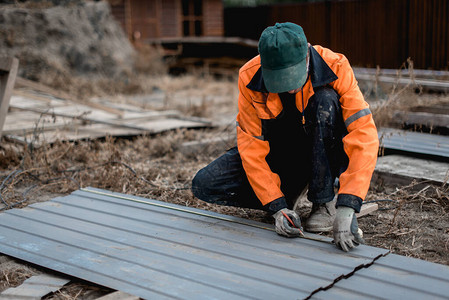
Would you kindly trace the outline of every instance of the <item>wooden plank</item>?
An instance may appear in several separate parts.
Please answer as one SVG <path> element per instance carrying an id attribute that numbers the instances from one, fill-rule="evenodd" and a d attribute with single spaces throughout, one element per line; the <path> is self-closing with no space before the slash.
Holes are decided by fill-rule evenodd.
<path id="1" fill-rule="evenodd" d="M 13 67 L 14 69 L 14 63 L 15 65 L 14 58 L 10 57 L 0 57 L 0 71 L 6 72 L 10 72 Z"/>
<path id="2" fill-rule="evenodd" d="M 165 116 L 163 112 L 154 114 L 154 113 L 149 112 L 149 115 L 142 115 L 138 118 L 124 119 L 112 119 L 104 116 L 100 120 L 100 116 L 96 115 L 95 118 L 87 117 L 83 116 L 84 114 L 82 111 L 74 112 L 78 114 L 73 114 L 73 108 L 67 107 L 60 107 L 53 110 L 48 110 L 32 109 L 20 108 L 22 109 L 37 112 L 46 115 L 57 116 L 67 118 L 72 118 L 93 123 L 108 125 L 114 127 L 121 127 L 128 128 L 134 130 L 143 130 L 143 131 L 148 129 L 153 130 L 154 122 L 163 117 L 171 116 L 175 117 L 173 111 L 169 111 Z M 176 119 L 173 118 L 171 119 L 160 120 L 161 124 L 156 124 L 165 127 L 167 122 L 171 122 L 175 125 L 180 122 Z M 187 121 L 185 122 L 196 123 L 201 123 L 198 121 Z M 151 125 L 148 127 L 146 124 L 149 122 Z M 173 130 L 176 127 L 170 126 Z M 205 127 L 207 125 L 201 124 Z M 156 131 L 160 131 L 157 128 Z M 104 115 L 106 113 L 101 113 Z"/>
<path id="3" fill-rule="evenodd" d="M 421 78 L 436 79 L 440 79 L 445 80 L 449 78 L 449 71 L 439 70 L 431 70 L 415 69 L 411 70 L 407 69 L 383 69 L 371 68 L 353 67 L 353 70 L 357 78 L 357 74 L 378 75 L 388 76 L 396 78 L 400 75 L 402 77 L 410 77 L 410 73 L 417 77 Z"/>
<path id="4" fill-rule="evenodd" d="M 372 180 L 372 184 L 391 186 L 391 187 L 409 185 L 415 180 L 417 182 L 416 187 L 417 189 L 429 184 L 440 185 L 440 186 L 449 181 L 449 164 L 444 162 L 416 158 L 398 155 L 388 155 L 378 158 Z"/>
<path id="5" fill-rule="evenodd" d="M 65 92 L 53 89 L 40 83 L 35 82 L 19 77 L 18 76 L 16 84 L 19 87 L 26 87 L 49 94 L 64 100 L 70 101 L 88 106 L 94 108 L 100 109 L 113 114 L 117 115 L 121 117 L 122 115 L 122 111 L 109 107 L 100 104 L 87 101 L 81 101 L 75 98 L 69 94 Z"/>
<path id="6" fill-rule="evenodd" d="M 58 116 L 42 115 L 39 113 L 28 111 L 12 111 L 7 114 L 5 125 L 3 130 L 3 134 L 6 135 L 16 134 L 17 135 L 26 134 L 36 132 L 40 132 L 64 128 L 74 128 L 81 125 L 82 121 L 74 119 L 63 118 Z"/>
<path id="7" fill-rule="evenodd" d="M 132 136 L 157 133 L 179 128 L 192 128 L 213 126 L 210 121 L 203 118 L 181 116 L 179 111 L 173 110 L 160 111 L 139 109 L 127 104 L 120 104 L 115 107 L 121 110 L 123 118 L 119 118 L 113 114 L 86 106 L 57 99 L 50 99 L 50 101 L 43 101 L 39 99 L 30 99 L 26 97 L 13 96 L 9 107 L 13 108 L 8 115 L 8 138 L 24 143 L 31 141 L 37 146 L 45 142 L 52 143 L 58 140 L 67 140 L 72 141 L 82 139 L 93 139 L 108 136 Z M 102 100 L 104 105 L 109 105 L 106 100 Z"/>
<path id="8" fill-rule="evenodd" d="M 88 124 L 81 126 L 65 127 L 55 130 L 42 132 L 42 135 L 38 135 L 38 140 L 35 139 L 33 132 L 27 132 L 24 134 L 14 134 L 8 135 L 9 139 L 23 143 L 33 141 L 34 145 L 38 146 L 45 143 L 53 143 L 59 140 L 62 141 L 72 141 L 93 139 L 102 138 L 108 136 L 135 136 L 143 134 L 145 131 L 121 127 L 113 127 L 103 124 Z"/>
<path id="9" fill-rule="evenodd" d="M 24 90 L 19 90 L 15 89 L 13 92 L 13 95 L 16 95 L 37 100 L 42 101 L 46 103 L 51 103 L 52 101 L 53 100 L 49 98 L 44 96 L 38 95 L 32 92 Z"/>
<path id="10" fill-rule="evenodd" d="M 101 120 L 105 120 L 118 119 L 117 115 L 100 109 L 95 109 L 91 107 L 81 104 L 70 102 L 63 100 L 53 100 L 49 103 L 40 101 L 39 100 L 21 97 L 14 96 L 11 100 L 10 107 L 12 107 L 26 111 L 32 111 L 43 114 L 57 115 L 62 117 L 71 118 L 78 118 L 82 117 L 97 118 Z M 123 112 L 120 114 L 123 115 Z"/>
<path id="11" fill-rule="evenodd" d="M 378 204 L 376 203 L 362 203 L 362 206 L 360 212 L 355 214 L 357 218 L 363 217 L 364 216 L 368 214 L 377 210 L 378 208 Z"/>
<path id="12" fill-rule="evenodd" d="M 136 300 L 140 299 L 139 297 L 131 295 L 121 291 L 118 291 L 111 293 L 104 296 L 96 299 L 97 300 Z"/>
<path id="13" fill-rule="evenodd" d="M 116 127 L 112 127 L 105 124 L 87 124 L 83 126 L 65 127 L 58 130 L 44 132 L 44 133 L 35 144 L 37 146 L 41 143 L 52 143 L 58 140 L 72 141 L 84 139 L 91 139 L 102 138 L 108 136 L 135 136 L 145 134 L 154 134 L 180 128 L 198 128 L 205 127 L 205 125 L 201 123 L 181 120 L 177 119 L 164 119 L 160 120 L 155 120 L 144 122 L 139 122 L 139 125 L 128 124 L 128 126 Z M 9 135 L 8 138 L 23 143 L 27 141 L 33 140 L 33 133 L 31 132 L 24 135 Z"/>
<path id="14" fill-rule="evenodd" d="M 0 58 L 0 67 L 2 71 L 0 73 L 0 137 L 1 137 L 3 125 L 4 125 L 9 106 L 10 100 L 15 83 L 17 74 L 18 66 L 19 62 L 17 58 L 7 57 L 8 58 L 2 57 L 4 58 Z"/>
<path id="15" fill-rule="evenodd" d="M 53 107 L 66 106 L 73 103 L 67 101 L 56 98 L 50 99 L 52 98 L 48 98 L 49 101 L 42 101 L 41 99 L 37 99 L 33 97 L 21 96 L 16 95 L 15 91 L 14 94 L 11 98 L 10 103 L 10 107 L 16 107 L 25 109 L 30 108 L 38 108 L 47 110 L 48 109 Z M 44 98 L 45 96 L 41 97 Z"/>
<path id="16" fill-rule="evenodd" d="M 436 114 L 442 114 L 449 115 L 449 106 L 444 106 L 441 104 L 442 105 L 423 106 L 418 106 L 412 107 L 411 106 L 410 111 L 415 112 L 422 112 Z"/>
<path id="17" fill-rule="evenodd" d="M 410 85 L 411 87 L 416 86 L 422 86 L 423 88 L 427 88 L 433 90 L 446 92 L 449 91 L 449 82 L 444 80 L 417 79 L 403 78 L 398 78 L 386 76 L 380 76 L 365 74 L 357 74 L 355 78 L 359 81 L 366 81 L 383 83 L 392 84 L 396 84 L 404 86 Z"/>
<path id="18" fill-rule="evenodd" d="M 392 120 L 399 124 L 412 125 L 416 125 L 425 126 L 429 128 L 437 128 L 435 127 L 449 129 L 449 115 L 428 113 L 429 112 L 411 112 L 395 111 Z"/>
<path id="19" fill-rule="evenodd" d="M 173 110 L 156 111 L 150 110 L 136 110 L 122 111 L 122 118 L 119 118 L 115 115 L 104 111 L 91 108 L 90 107 L 78 104 L 72 104 L 68 105 L 63 103 L 55 103 L 53 102 L 49 105 L 36 100 L 19 97 L 13 97 L 10 106 L 24 111 L 30 111 L 41 114 L 55 116 L 72 119 L 76 119 L 96 123 L 107 124 L 113 126 L 130 126 L 131 121 L 146 120 L 144 121 L 155 120 L 169 117 L 172 118 L 183 118 L 179 115 L 179 111 Z M 200 118 L 195 118 L 195 121 L 200 122 L 205 122 L 210 124 L 210 121 Z M 135 124 L 130 128 L 142 129 Z"/>
<path id="20" fill-rule="evenodd" d="M 294 204 L 293 209 L 293 210 L 298 211 L 300 211 L 302 207 L 311 208 L 313 203 L 307 200 L 308 186 L 301 192 Z M 376 203 L 362 203 L 361 209 L 360 212 L 355 214 L 357 218 L 359 218 L 377 210 L 378 208 L 378 204 Z"/>
<path id="21" fill-rule="evenodd" d="M 24 281 L 20 286 L 13 288 L 7 289 L 0 294 L 0 299 L 12 299 L 16 300 L 21 299 L 40 299 L 48 294 L 57 291 L 71 280 L 47 274 L 39 274 L 41 275 L 34 276 Z"/>

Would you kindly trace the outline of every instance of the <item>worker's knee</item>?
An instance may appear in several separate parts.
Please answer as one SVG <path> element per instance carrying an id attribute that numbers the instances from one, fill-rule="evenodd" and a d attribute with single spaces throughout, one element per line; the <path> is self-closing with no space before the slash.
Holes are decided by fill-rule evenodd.
<path id="1" fill-rule="evenodd" d="M 236 180 L 229 180 L 232 176 L 232 169 L 229 169 L 230 162 L 229 161 L 229 155 L 225 154 L 202 169 L 197 172 L 192 181 L 192 192 L 197 198 L 210 203 L 215 203 L 227 197 L 227 190 L 230 185 L 236 184 Z"/>
<path id="2" fill-rule="evenodd" d="M 206 202 L 224 205 L 240 206 L 241 203 L 238 202 L 239 195 L 243 192 L 246 196 L 249 184 L 247 181 L 245 172 L 244 171 L 238 150 L 236 147 L 231 149 L 202 169 L 197 172 L 192 181 L 192 191 L 195 197 Z"/>
<path id="3" fill-rule="evenodd" d="M 335 90 L 329 87 L 322 87 L 315 90 L 314 93 L 313 100 L 310 104 L 311 113 L 317 124 L 321 126 L 335 126 L 340 118 L 339 117 L 341 114 L 341 109 L 339 101 L 339 97 Z"/>
<path id="4" fill-rule="evenodd" d="M 200 170 L 199 170 L 195 176 L 192 181 L 192 186 L 191 188 L 193 195 L 199 199 L 206 201 L 209 199 L 207 190 L 211 183 L 209 179 L 210 179 L 210 176 L 207 176 L 207 172 L 206 167 Z"/>

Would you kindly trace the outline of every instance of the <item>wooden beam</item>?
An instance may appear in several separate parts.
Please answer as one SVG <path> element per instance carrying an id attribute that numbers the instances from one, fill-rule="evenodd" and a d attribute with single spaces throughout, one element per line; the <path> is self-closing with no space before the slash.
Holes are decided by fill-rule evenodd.
<path id="1" fill-rule="evenodd" d="M 376 203 L 363 203 L 361 208 L 360 212 L 355 214 L 357 218 L 359 218 L 377 210 L 378 208 L 378 204 Z"/>
<path id="2" fill-rule="evenodd" d="M 433 90 L 446 92 L 449 91 L 449 83 L 445 80 L 418 79 L 404 78 L 398 78 L 386 76 L 380 76 L 365 74 L 355 74 L 357 81 L 366 81 L 383 83 L 390 84 L 395 84 L 403 86 L 409 85 L 412 87 L 419 86 Z"/>
<path id="3" fill-rule="evenodd" d="M 118 119 L 108 120 L 92 119 L 94 118 L 85 117 L 81 115 L 79 116 L 74 115 L 65 113 L 55 113 L 54 111 L 48 110 L 36 109 L 30 108 L 14 107 L 17 109 L 39 113 L 45 115 L 52 115 L 67 118 L 90 122 L 94 123 L 103 124 L 115 127 L 122 127 L 131 129 L 140 130 L 144 131 L 146 129 L 138 125 L 122 123 Z M 158 118 L 160 116 L 154 116 Z M 146 121 L 148 118 L 147 116 Z M 163 113 L 162 111 L 161 114 Z M 125 121 L 127 120 L 122 120 Z"/>
<path id="4" fill-rule="evenodd" d="M 399 155 L 386 155 L 378 158 L 375 170 L 372 179 L 372 184 L 377 185 L 393 187 L 399 187 L 408 185 L 415 181 L 415 185 L 409 189 L 413 190 L 421 189 L 429 185 L 443 186 L 449 182 L 449 170 L 447 162 L 442 162 Z"/>
<path id="5" fill-rule="evenodd" d="M 443 106 L 443 104 L 439 105 L 425 106 L 418 106 L 412 107 L 411 106 L 410 111 L 415 112 L 422 112 L 436 114 L 440 114 L 449 115 L 449 106 Z"/>
<path id="6" fill-rule="evenodd" d="M 8 57 L 0 57 L 0 71 L 6 72 L 10 72 L 11 70 L 14 66 L 14 58 Z"/>
<path id="7" fill-rule="evenodd" d="M 393 115 L 393 119 L 395 123 L 409 125 L 416 125 L 425 126 L 429 128 L 442 128 L 449 129 L 449 115 L 441 114 L 437 114 L 425 112 L 411 112 L 395 111 Z"/>
<path id="8" fill-rule="evenodd" d="M 0 60 L 0 138 L 2 130 L 6 117 L 8 111 L 10 99 L 14 86 L 16 79 L 18 68 L 19 62 L 17 58 L 11 57 L 2 57 Z"/>
<path id="9" fill-rule="evenodd" d="M 15 89 L 13 92 L 13 95 L 16 95 L 41 101 L 51 104 L 52 100 L 52 98 L 45 96 L 39 95 L 31 91 L 23 90 L 19 90 Z"/>
<path id="10" fill-rule="evenodd" d="M 414 70 L 404 69 L 387 69 L 367 68 L 353 67 L 353 70 L 356 75 L 360 74 L 375 75 L 373 76 L 379 75 L 388 76 L 396 78 L 400 76 L 409 78 L 411 74 L 414 76 L 421 78 L 435 79 L 439 79 L 446 80 L 449 76 L 449 71 L 434 70 L 412 69 Z"/>
<path id="11" fill-rule="evenodd" d="M 139 300 L 140 298 L 136 296 L 131 295 L 121 291 L 118 291 L 111 293 L 104 296 L 96 299 L 97 300 Z"/>

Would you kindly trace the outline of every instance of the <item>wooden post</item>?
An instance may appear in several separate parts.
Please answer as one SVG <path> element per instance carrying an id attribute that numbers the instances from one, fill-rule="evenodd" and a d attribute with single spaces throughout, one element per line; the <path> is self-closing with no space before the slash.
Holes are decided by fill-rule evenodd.
<path id="1" fill-rule="evenodd" d="M 11 57 L 0 57 L 0 138 L 2 131 L 3 127 L 9 107 L 10 99 L 14 86 L 17 74 L 18 66 L 19 62 L 17 58 Z"/>

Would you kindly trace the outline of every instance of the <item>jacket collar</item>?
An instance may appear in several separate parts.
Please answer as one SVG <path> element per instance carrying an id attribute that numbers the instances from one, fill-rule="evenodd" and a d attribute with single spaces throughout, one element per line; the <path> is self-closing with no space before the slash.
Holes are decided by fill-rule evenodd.
<path id="1" fill-rule="evenodd" d="M 319 53 L 314 49 L 311 45 L 309 48 L 310 57 L 309 64 L 309 77 L 311 81 L 313 88 L 324 86 L 338 79 L 337 75 L 336 75 L 326 63 Z M 246 87 L 254 91 L 265 93 L 268 93 L 263 80 L 261 67 L 260 67 Z"/>

